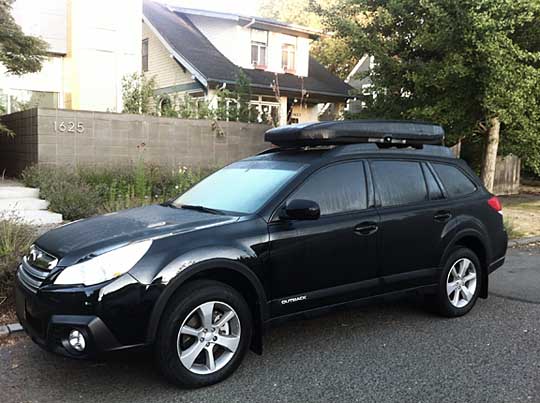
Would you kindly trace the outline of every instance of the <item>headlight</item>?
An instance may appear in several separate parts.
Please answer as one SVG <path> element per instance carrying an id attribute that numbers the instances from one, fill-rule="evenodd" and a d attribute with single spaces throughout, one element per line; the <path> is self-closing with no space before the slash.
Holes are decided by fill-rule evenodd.
<path id="1" fill-rule="evenodd" d="M 151 240 L 131 244 L 108 252 L 86 261 L 66 268 L 59 274 L 54 283 L 57 284 L 68 285 L 83 284 L 88 286 L 100 283 L 117 277 L 129 271 L 146 253 L 152 244 Z"/>

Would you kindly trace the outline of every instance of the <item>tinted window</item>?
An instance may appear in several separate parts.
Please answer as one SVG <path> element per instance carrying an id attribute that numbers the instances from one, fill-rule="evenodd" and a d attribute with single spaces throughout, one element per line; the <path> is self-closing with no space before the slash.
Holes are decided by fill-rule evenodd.
<path id="1" fill-rule="evenodd" d="M 423 168 L 428 190 L 430 200 L 439 200 L 444 198 L 442 191 L 433 174 L 427 166 L 423 164 Z"/>
<path id="2" fill-rule="evenodd" d="M 476 185 L 457 168 L 453 166 L 444 164 L 433 164 L 434 169 L 441 180 L 447 192 L 449 197 L 455 197 L 470 194 L 476 190 Z"/>
<path id="3" fill-rule="evenodd" d="M 321 215 L 325 215 L 358 210 L 365 209 L 367 205 L 366 183 L 363 163 L 354 161 L 330 166 L 319 171 L 312 175 L 293 195 L 290 199 L 305 199 L 314 201 L 319 204 L 321 211 Z"/>
<path id="4" fill-rule="evenodd" d="M 282 161 L 248 160 L 234 163 L 216 172 L 200 182 L 173 202 L 175 206 L 187 205 L 196 205 L 221 210 L 246 214 L 255 212 L 300 171 L 306 166 L 302 164 Z"/>
<path id="5" fill-rule="evenodd" d="M 372 168 L 376 190 L 383 207 L 402 205 L 423 201 L 427 199 L 427 192 L 423 174 L 420 164 L 415 162 L 395 161 L 373 161 Z"/>

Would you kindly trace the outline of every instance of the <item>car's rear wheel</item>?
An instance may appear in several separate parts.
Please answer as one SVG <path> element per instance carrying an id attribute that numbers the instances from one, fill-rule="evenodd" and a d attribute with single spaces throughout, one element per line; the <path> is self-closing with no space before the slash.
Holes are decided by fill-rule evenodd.
<path id="1" fill-rule="evenodd" d="M 159 330 L 156 351 L 159 366 L 168 379 L 182 387 L 190 388 L 201 387 L 219 382 L 229 376 L 240 364 L 249 346 L 252 330 L 252 323 L 250 310 L 242 296 L 230 286 L 218 282 L 202 280 L 189 283 L 182 287 L 166 310 Z"/>
<path id="2" fill-rule="evenodd" d="M 477 256 L 470 249 L 464 248 L 458 248 L 450 254 L 448 258 L 440 280 L 437 298 L 438 310 L 443 316 L 454 317 L 461 316 L 469 312 L 475 304 L 478 297 L 481 283 L 481 266 Z"/>

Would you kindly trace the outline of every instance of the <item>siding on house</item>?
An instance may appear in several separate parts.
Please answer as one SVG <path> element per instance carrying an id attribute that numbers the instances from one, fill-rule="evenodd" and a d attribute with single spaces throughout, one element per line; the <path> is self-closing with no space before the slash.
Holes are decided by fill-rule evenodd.
<path id="1" fill-rule="evenodd" d="M 188 70 L 184 70 L 171 56 L 165 47 L 147 25 L 143 22 L 142 40 L 148 39 L 148 71 L 144 73 L 149 77 L 154 76 L 156 81 L 156 88 L 159 89 L 184 84 L 196 83 L 191 74 Z"/>
<path id="2" fill-rule="evenodd" d="M 219 51 L 233 63 L 238 66 L 248 69 L 254 68 L 251 62 L 251 28 L 244 28 L 239 25 L 237 21 L 220 19 L 194 15 L 189 15 L 188 18 Z M 309 48 L 310 40 L 306 34 L 299 33 L 294 36 L 286 35 L 282 33 L 259 29 L 268 32 L 267 65 L 266 71 L 278 73 L 284 73 L 282 66 L 282 46 L 286 43 L 292 43 L 296 46 L 295 67 L 295 75 L 305 77 L 309 76 Z"/>

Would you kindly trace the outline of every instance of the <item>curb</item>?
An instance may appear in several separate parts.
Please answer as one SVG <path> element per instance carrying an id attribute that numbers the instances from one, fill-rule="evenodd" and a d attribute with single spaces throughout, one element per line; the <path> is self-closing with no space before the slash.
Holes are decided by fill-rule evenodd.
<path id="1" fill-rule="evenodd" d="M 15 333 L 23 331 L 23 330 L 22 326 L 18 323 L 11 323 L 13 324 L 4 325 L 0 326 L 0 339 L 7 337 L 12 334 Z"/>
<path id="2" fill-rule="evenodd" d="M 527 245 L 527 244 L 540 242 L 540 236 L 535 236 L 531 237 L 521 238 L 510 240 L 508 243 L 508 247 L 520 246 Z"/>

